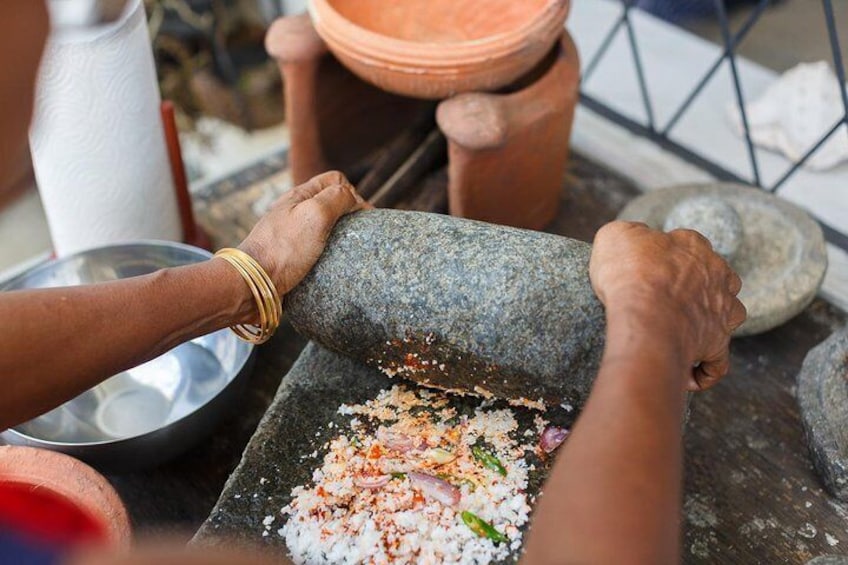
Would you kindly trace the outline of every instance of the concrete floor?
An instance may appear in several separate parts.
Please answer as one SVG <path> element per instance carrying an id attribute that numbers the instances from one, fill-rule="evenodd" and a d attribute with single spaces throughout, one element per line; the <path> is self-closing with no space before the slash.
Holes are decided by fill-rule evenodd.
<path id="1" fill-rule="evenodd" d="M 782 0 L 769 7 L 736 50 L 739 54 L 776 71 L 783 72 L 802 62 L 825 60 L 832 62 L 832 53 L 828 39 L 822 2 L 815 0 Z M 832 0 L 843 61 L 848 65 L 848 2 L 841 0 Z M 698 35 L 717 43 L 722 43 L 721 31 L 714 18 L 709 18 L 687 24 L 686 28 Z M 740 28 L 753 10 L 750 6 L 734 10 L 730 15 L 731 28 L 734 32 Z"/>

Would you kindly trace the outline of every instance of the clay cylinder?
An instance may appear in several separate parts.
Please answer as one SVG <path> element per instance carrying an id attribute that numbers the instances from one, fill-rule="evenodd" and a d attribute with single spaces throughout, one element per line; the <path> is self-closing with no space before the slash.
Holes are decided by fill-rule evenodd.
<path id="1" fill-rule="evenodd" d="M 295 328 L 320 344 L 386 372 L 435 387 L 550 404 L 581 403 L 588 394 L 600 362 L 604 336 L 604 312 L 591 287 L 588 276 L 589 244 L 559 236 L 433 214 L 388 210 L 359 212 L 341 219 L 316 267 L 286 298 L 286 311 Z"/>
<path id="2" fill-rule="evenodd" d="M 451 215 L 530 229 L 542 229 L 554 219 L 558 209 L 563 179 L 569 154 L 569 140 L 579 93 L 579 59 L 576 47 L 568 32 L 564 33 L 548 69 L 532 83 L 510 94 L 466 93 L 444 101 L 437 108 L 438 125 L 449 141 L 449 207 Z"/>

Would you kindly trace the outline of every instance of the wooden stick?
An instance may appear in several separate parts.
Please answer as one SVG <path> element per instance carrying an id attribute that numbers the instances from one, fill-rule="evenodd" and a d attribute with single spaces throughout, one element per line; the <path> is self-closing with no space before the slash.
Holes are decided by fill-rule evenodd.
<path id="1" fill-rule="evenodd" d="M 166 100 L 161 103 L 160 110 L 165 136 L 169 159 L 183 231 L 183 238 L 185 242 L 211 251 L 211 242 L 208 236 L 196 225 L 183 162 L 176 123 L 174 106 L 171 101 Z"/>
<path id="2" fill-rule="evenodd" d="M 446 140 L 438 128 L 434 128 L 412 154 L 407 158 L 396 172 L 369 198 L 369 202 L 376 207 L 388 207 L 405 195 L 408 191 L 416 187 L 419 180 L 439 164 L 445 161 L 447 152 Z"/>
<path id="3" fill-rule="evenodd" d="M 393 175 L 422 143 L 436 124 L 431 115 L 426 124 L 417 124 L 404 131 L 393 139 L 380 153 L 373 163 L 369 171 L 357 185 L 357 190 L 366 200 L 374 195 Z"/>
<path id="4" fill-rule="evenodd" d="M 414 210 L 444 214 L 448 214 L 448 197 L 447 190 L 448 180 L 446 167 L 443 167 L 426 176 L 411 192 L 411 194 L 395 203 L 393 207 L 403 210 Z"/>

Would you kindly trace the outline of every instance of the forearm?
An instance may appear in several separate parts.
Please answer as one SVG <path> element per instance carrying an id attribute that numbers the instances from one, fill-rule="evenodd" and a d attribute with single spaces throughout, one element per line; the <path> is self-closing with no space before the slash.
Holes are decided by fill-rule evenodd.
<path id="1" fill-rule="evenodd" d="M 681 475 L 681 440 L 686 366 L 673 327 L 663 331 L 662 318 L 658 315 L 654 323 L 636 322 L 628 313 L 619 311 L 623 315 L 608 320 L 607 344 L 601 368 L 589 399 L 569 439 L 561 450 L 535 516 L 527 552 L 527 563 L 672 563 L 678 560 Z M 644 327 L 654 327 L 649 334 Z"/>
<path id="2" fill-rule="evenodd" d="M 93 286 L 0 294 L 0 430 L 20 422 L 56 406 L 118 372 L 152 358 L 183 341 L 229 326 L 258 321 L 259 315 L 250 290 L 238 271 L 219 257 L 196 265 L 160 271 L 152 275 Z M 328 172 L 284 193 L 238 247 L 259 263 L 280 295 L 284 295 L 304 278 L 321 254 L 332 229 L 339 217 L 368 206 L 340 172 Z"/>
<path id="3" fill-rule="evenodd" d="M 0 429 L 22 422 L 56 406 L 116 373 L 152 358 L 184 341 L 236 323 L 249 321 L 255 311 L 247 286 L 236 271 L 222 260 L 214 259 L 200 264 L 164 270 L 150 275 L 90 286 L 0 293 L 0 342 L 3 348 L 0 366 Z"/>

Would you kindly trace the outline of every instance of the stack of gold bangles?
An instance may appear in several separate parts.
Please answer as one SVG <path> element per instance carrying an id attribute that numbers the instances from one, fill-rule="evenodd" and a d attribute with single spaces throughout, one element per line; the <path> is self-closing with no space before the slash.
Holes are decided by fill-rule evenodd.
<path id="1" fill-rule="evenodd" d="M 260 344 L 266 342 L 274 333 L 279 326 L 282 314 L 282 303 L 278 292 L 270 278 L 258 262 L 246 253 L 238 249 L 230 248 L 222 248 L 214 256 L 224 259 L 236 269 L 250 288 L 256 302 L 259 311 L 260 321 L 259 325 L 237 325 L 230 328 L 242 339 L 254 344 Z"/>

